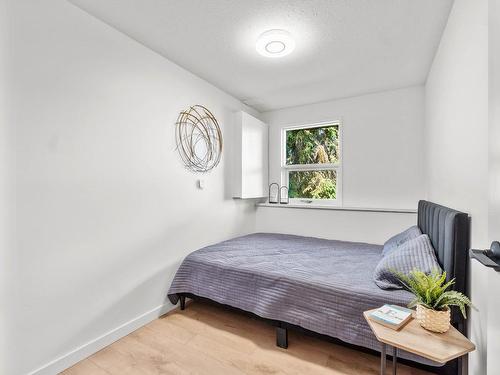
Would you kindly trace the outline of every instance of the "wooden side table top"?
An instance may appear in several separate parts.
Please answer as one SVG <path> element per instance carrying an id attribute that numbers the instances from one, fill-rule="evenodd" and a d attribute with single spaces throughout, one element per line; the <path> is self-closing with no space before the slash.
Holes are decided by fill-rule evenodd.
<path id="1" fill-rule="evenodd" d="M 363 314 L 378 341 L 406 351 L 426 358 L 436 362 L 444 364 L 452 359 L 460 357 L 474 350 L 475 346 L 472 342 L 452 326 L 446 333 L 434 333 L 422 328 L 418 322 L 414 318 L 398 331 L 389 328 L 375 322 L 368 318 L 369 314 L 376 309 L 365 311 Z"/>

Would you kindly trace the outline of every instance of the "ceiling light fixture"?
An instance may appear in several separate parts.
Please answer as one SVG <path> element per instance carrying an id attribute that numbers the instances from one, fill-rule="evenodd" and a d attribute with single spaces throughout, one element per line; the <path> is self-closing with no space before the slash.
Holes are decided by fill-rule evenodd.
<path id="1" fill-rule="evenodd" d="M 270 57 L 274 58 L 281 57 L 285 56 L 289 54 L 294 50 L 295 46 L 295 42 L 290 33 L 284 30 L 273 29 L 275 30 L 269 30 L 260 35 L 257 40 L 256 47 L 257 52 L 262 55 L 266 57 Z"/>

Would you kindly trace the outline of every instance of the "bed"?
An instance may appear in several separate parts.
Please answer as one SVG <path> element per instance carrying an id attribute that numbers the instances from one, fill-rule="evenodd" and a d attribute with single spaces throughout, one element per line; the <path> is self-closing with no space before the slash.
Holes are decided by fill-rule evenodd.
<path id="1" fill-rule="evenodd" d="M 287 347 L 287 328 L 296 326 L 317 333 L 338 339 L 350 344 L 379 351 L 379 346 L 362 315 L 363 311 L 388 303 L 404 305 L 412 298 L 409 292 L 402 290 L 382 290 L 372 281 L 372 274 L 381 256 L 382 246 L 364 243 L 340 241 L 273 233 L 257 233 L 236 238 L 203 248 L 188 255 L 179 268 L 168 293 L 169 300 L 175 304 L 180 300 L 182 310 L 186 296 L 197 296 L 252 313 L 277 324 L 277 345 Z M 465 293 L 467 252 L 469 237 L 469 220 L 468 215 L 431 202 L 420 201 L 418 205 L 418 225 L 422 232 L 429 235 L 439 261 L 449 278 L 456 278 L 455 289 Z M 463 332 L 465 328 L 463 318 L 455 312 L 452 323 Z M 427 364 L 431 363 L 403 352 L 401 357 Z"/>

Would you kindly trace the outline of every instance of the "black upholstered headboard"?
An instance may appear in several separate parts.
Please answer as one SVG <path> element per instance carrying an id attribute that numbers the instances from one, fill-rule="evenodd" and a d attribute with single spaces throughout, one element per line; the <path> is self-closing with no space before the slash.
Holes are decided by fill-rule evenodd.
<path id="1" fill-rule="evenodd" d="M 447 272 L 448 279 L 455 278 L 455 284 L 454 289 L 461 292 L 466 293 L 467 277 L 467 266 L 470 232 L 469 215 L 428 201 L 420 200 L 418 206 L 418 225 L 423 233 L 429 236 L 434 248 L 441 267 Z M 455 312 L 453 319 L 454 323 L 461 324 L 463 320 L 460 315 Z"/>

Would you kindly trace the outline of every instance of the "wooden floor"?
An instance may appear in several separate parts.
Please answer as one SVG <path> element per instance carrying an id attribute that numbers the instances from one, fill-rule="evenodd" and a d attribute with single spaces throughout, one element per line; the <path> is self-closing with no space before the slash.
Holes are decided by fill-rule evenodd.
<path id="1" fill-rule="evenodd" d="M 62 373 L 66 375 L 80 375 L 85 374 L 102 375 L 199 374 L 293 374 L 310 375 L 319 374 L 330 375 L 351 374 L 356 375 L 379 374 L 379 357 L 290 331 L 288 350 L 275 347 L 275 330 L 269 324 L 249 317 L 243 314 L 202 302 L 193 302 L 187 306 L 185 311 L 175 311 L 156 320 L 107 347 Z M 423 375 L 427 372 L 400 365 L 398 375 Z M 392 363 L 388 361 L 388 374 Z"/>

